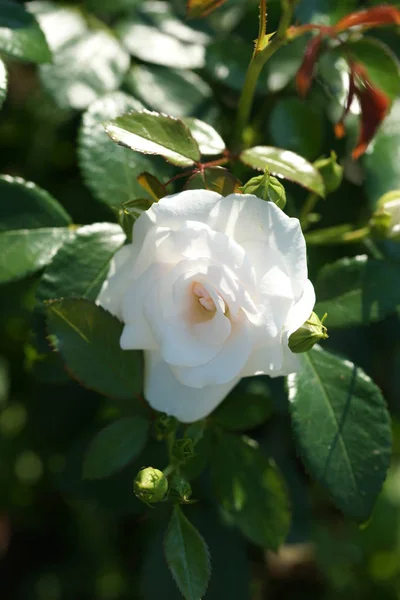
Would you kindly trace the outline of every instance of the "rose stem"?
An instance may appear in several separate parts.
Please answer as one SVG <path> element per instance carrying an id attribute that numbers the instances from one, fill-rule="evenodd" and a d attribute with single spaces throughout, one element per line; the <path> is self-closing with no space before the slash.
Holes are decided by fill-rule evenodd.
<path id="1" fill-rule="evenodd" d="M 239 102 L 234 132 L 234 145 L 238 146 L 242 143 L 243 133 L 249 121 L 258 79 L 266 62 L 279 48 L 285 44 L 287 40 L 286 33 L 291 21 L 296 0 L 282 0 L 282 13 L 279 25 L 277 31 L 270 40 L 268 35 L 266 35 L 267 7 L 267 0 L 260 0 L 260 21 L 259 32 L 252 57 L 247 71 L 244 85 Z"/>

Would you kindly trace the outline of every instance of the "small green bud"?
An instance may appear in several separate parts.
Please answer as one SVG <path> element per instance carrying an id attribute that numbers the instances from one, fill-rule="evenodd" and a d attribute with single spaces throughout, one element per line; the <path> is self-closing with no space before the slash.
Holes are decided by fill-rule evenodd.
<path id="1" fill-rule="evenodd" d="M 163 500 L 168 490 L 168 481 L 162 471 L 152 467 L 148 467 L 140 470 L 134 481 L 134 492 L 137 498 L 147 504 L 152 504 L 157 503 Z"/>
<path id="2" fill-rule="evenodd" d="M 175 440 L 172 449 L 172 455 L 175 461 L 179 463 L 184 463 L 195 456 L 195 449 L 194 444 L 192 439 L 188 437 Z"/>
<path id="3" fill-rule="evenodd" d="M 333 192 L 338 189 L 342 182 L 343 176 L 343 167 L 337 163 L 337 156 L 335 152 L 331 150 L 331 154 L 329 158 L 321 158 L 314 162 L 314 165 L 318 170 L 323 178 L 326 194 Z"/>
<path id="4" fill-rule="evenodd" d="M 322 324 L 326 317 L 326 315 L 320 320 L 316 313 L 312 312 L 308 320 L 297 330 L 289 337 L 289 348 L 294 353 L 301 353 L 309 351 L 312 347 L 322 339 L 328 339 L 327 328 Z"/>
<path id="5" fill-rule="evenodd" d="M 284 187 L 280 181 L 275 177 L 271 176 L 268 189 L 268 200 L 274 202 L 277 206 L 283 210 L 286 204 L 286 192 Z"/>
<path id="6" fill-rule="evenodd" d="M 176 431 L 178 423 L 175 417 L 162 413 L 157 418 L 154 423 L 154 434 L 156 439 L 160 441 L 167 438 L 168 436 Z"/>
<path id="7" fill-rule="evenodd" d="M 177 474 L 172 477 L 170 484 L 170 493 L 172 498 L 174 498 L 183 503 L 188 503 L 191 497 L 192 493 L 192 489 L 190 483 L 185 478 Z"/>
<path id="8" fill-rule="evenodd" d="M 387 193 L 382 196 L 378 202 L 377 209 L 372 216 L 370 221 L 371 235 L 379 239 L 390 239 L 394 241 L 400 241 L 400 190 L 396 190 Z"/>
<path id="9" fill-rule="evenodd" d="M 284 186 L 281 183 L 276 177 L 270 176 L 267 169 L 263 175 L 257 176 L 250 179 L 241 189 L 244 194 L 252 194 L 264 200 L 270 201 L 276 204 L 279 208 L 284 209 L 286 202 L 286 194 Z"/>

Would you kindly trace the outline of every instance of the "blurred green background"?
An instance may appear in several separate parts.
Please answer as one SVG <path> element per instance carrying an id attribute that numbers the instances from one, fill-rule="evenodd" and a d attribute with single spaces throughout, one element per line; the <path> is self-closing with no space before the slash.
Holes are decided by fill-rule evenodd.
<path id="1" fill-rule="evenodd" d="M 35 309 L 36 276 L 0 287 L 0 597 L 5 600 L 155 600 L 180 598 L 162 560 L 162 533 L 167 520 L 162 508 L 152 514 L 132 496 L 132 480 L 142 463 L 158 464 L 162 449 L 155 440 L 146 451 L 146 457 L 111 478 L 95 482 L 82 481 L 82 458 L 88 441 L 101 425 L 120 413 L 117 405 L 70 381 L 57 356 L 50 352 L 41 313 Z M 222 526 L 204 474 L 197 482 L 194 495 L 201 501 L 187 511 L 209 544 L 213 558 L 213 575 L 207 600 L 316 599 L 388 600 L 400 598 L 400 428 L 396 417 L 400 411 L 400 327 L 397 315 L 375 325 L 331 332 L 326 346 L 346 356 L 363 368 L 383 390 L 394 419 L 394 457 L 389 477 L 369 523 L 361 527 L 344 519 L 321 489 L 311 482 L 297 458 L 291 436 L 286 394 L 281 381 L 266 381 L 271 396 L 272 416 L 266 425 L 253 433 L 282 469 L 289 483 L 293 507 L 293 523 L 288 543 L 277 556 L 241 542 L 234 530 Z M 347 84 L 343 62 L 330 54 L 323 57 L 309 98 L 304 102 L 296 94 L 293 78 L 300 63 L 305 41 L 301 39 L 277 53 L 266 67 L 256 99 L 254 125 L 247 133 L 252 142 L 275 145 L 293 150 L 312 161 L 334 149 L 345 169 L 345 179 L 339 190 L 318 204 L 319 227 L 344 223 L 363 224 L 382 193 L 400 187 L 400 101 L 398 97 L 370 152 L 357 164 L 349 159 L 357 131 L 357 115 L 349 115 L 349 135 L 342 141 L 335 140 L 332 125 L 340 116 Z M 10 91 L 0 115 L 0 172 L 23 177 L 51 192 L 79 224 L 117 220 L 110 207 L 100 202 L 79 166 L 77 142 L 83 107 L 69 106 L 59 97 L 54 73 L 30 64 L 6 58 Z M 139 48 L 132 49 L 131 66 L 119 88 L 139 98 L 148 107 L 180 116 L 192 114 L 210 122 L 229 140 L 232 121 L 258 22 L 257 1 L 231 0 L 195 27 L 209 37 L 204 66 L 172 71 Z M 75 4 L 89 20 L 99 20 L 117 32 L 142 11 L 145 18 L 154 2 L 89 0 Z M 354 0 L 301 0 L 296 10 L 297 22 L 331 23 L 354 9 L 379 4 Z M 366 253 L 363 246 L 309 248 L 311 279 L 323 264 L 344 256 Z M 400 58 L 400 39 L 393 28 L 372 30 L 366 35 L 382 41 Z M 305 191 L 288 183 L 288 211 L 295 216 L 306 199 Z M 268 31 L 273 31 L 279 19 L 280 2 L 268 0 Z M 170 0 L 169 7 L 182 19 L 185 9 L 183 0 Z M 400 257 L 397 245 L 386 243 L 383 250 L 398 261 Z M 64 65 L 55 65 L 60 77 L 73 77 Z M 247 179 L 243 167 L 235 167 L 238 178 Z"/>

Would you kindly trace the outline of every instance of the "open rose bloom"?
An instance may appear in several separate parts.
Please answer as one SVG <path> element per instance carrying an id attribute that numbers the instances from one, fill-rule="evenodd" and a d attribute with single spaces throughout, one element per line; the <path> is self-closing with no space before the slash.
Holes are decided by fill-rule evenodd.
<path id="1" fill-rule="evenodd" d="M 97 302 L 125 323 L 120 342 L 123 349 L 143 349 L 145 356 L 145 396 L 154 409 L 173 415 L 183 422 L 190 422 L 205 417 L 215 408 L 242 377 L 265 374 L 275 377 L 297 371 L 297 358 L 288 348 L 288 337 L 303 324 L 311 314 L 315 301 L 314 289 L 307 275 L 306 247 L 298 219 L 290 218 L 274 204 L 251 195 L 233 194 L 225 197 L 207 190 L 191 190 L 163 198 L 138 218 L 133 229 L 133 241 L 115 253 L 109 272 Z"/>

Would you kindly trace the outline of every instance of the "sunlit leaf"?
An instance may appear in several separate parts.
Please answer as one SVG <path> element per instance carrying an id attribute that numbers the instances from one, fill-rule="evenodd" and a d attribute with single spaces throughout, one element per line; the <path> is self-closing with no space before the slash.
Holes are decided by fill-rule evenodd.
<path id="1" fill-rule="evenodd" d="M 225 143 L 217 131 L 210 125 L 198 119 L 190 117 L 182 119 L 183 123 L 187 126 L 191 134 L 197 143 L 201 154 L 206 155 L 217 155 L 222 153 L 225 149 Z"/>
<path id="2" fill-rule="evenodd" d="M 114 92 L 103 97 L 92 104 L 84 115 L 79 135 L 78 148 L 79 164 L 84 180 L 97 199 L 112 206 L 118 206 L 139 196 L 145 195 L 142 188 L 137 181 L 137 176 L 144 171 L 148 171 L 162 175 L 166 169 L 163 165 L 155 165 L 153 159 L 119 146 L 111 141 L 104 129 L 104 123 L 121 115 L 130 110 L 139 110 L 143 107 L 139 101 L 121 92 Z"/>
<path id="3" fill-rule="evenodd" d="M 53 64 L 45 65 L 40 70 L 41 78 L 45 87 L 54 98 L 60 107 L 65 108 L 85 109 L 90 104 L 99 97 L 118 88 L 129 67 L 129 56 L 115 37 L 104 27 L 98 29 L 89 27 L 87 21 L 81 13 L 72 7 L 65 7 L 45 2 L 33 2 L 32 7 L 45 33 L 53 53 Z"/>
<path id="4" fill-rule="evenodd" d="M 125 81 L 128 88 L 137 97 L 150 109 L 177 117 L 184 117 L 197 114 L 204 106 L 206 101 L 212 97 L 212 91 L 209 85 L 194 72 L 182 69 L 174 69 L 156 65 L 135 65 L 128 74 Z"/>
<path id="5" fill-rule="evenodd" d="M 317 169 L 310 163 L 302 157 L 290 151 L 278 148 L 266 146 L 257 146 L 243 151 L 240 155 L 240 160 L 247 165 L 263 172 L 267 167 L 271 174 L 279 176 L 297 183 L 321 196 L 324 196 L 324 186 L 322 178 Z"/>
<path id="6" fill-rule="evenodd" d="M 8 86 L 8 77 L 6 67 L 3 61 L 1 59 L 0 62 L 0 109 L 3 104 L 6 98 Z"/>
<path id="7" fill-rule="evenodd" d="M 47 228 L 23 229 L 16 229 L 0 232 L 0 283 L 3 283 L 19 279 L 31 274 L 43 268 L 50 262 L 57 251 L 64 242 L 74 235 L 69 228 L 55 227 Z"/>
<path id="8" fill-rule="evenodd" d="M 200 152 L 197 144 L 187 127 L 179 120 L 163 114 L 142 110 L 144 111 L 128 113 L 109 122 L 106 126 L 107 133 L 114 142 L 145 154 L 159 154 L 176 166 L 190 166 L 195 162 L 200 160 Z"/>
<path id="9" fill-rule="evenodd" d="M 24 8 L 24 6 L 16 2 L 5 0 L 0 0 L 0 50 L 16 58 L 37 63 L 43 63 L 51 61 L 52 56 L 45 37 L 34 16 Z"/>

